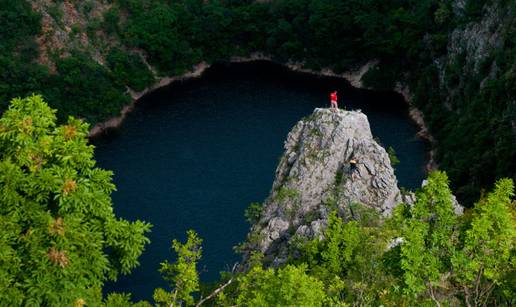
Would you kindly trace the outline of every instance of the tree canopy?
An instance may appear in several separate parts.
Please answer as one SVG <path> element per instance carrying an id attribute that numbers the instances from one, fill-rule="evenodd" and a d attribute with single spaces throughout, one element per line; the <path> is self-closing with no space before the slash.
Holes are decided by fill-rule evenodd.
<path id="1" fill-rule="evenodd" d="M 102 300 L 101 289 L 106 279 L 115 280 L 120 273 L 127 273 L 138 264 L 138 256 L 143 252 L 145 244 L 149 242 L 145 235 L 150 229 L 150 224 L 140 221 L 130 222 L 114 216 L 110 195 L 115 189 L 112 180 L 112 172 L 97 168 L 93 159 L 93 148 L 87 141 L 88 124 L 70 117 L 65 125 L 57 126 L 55 112 L 38 96 L 31 96 L 23 99 L 13 99 L 9 108 L 0 119 L 0 225 L 3 229 L 0 236 L 0 302 L 12 306 L 30 305 L 65 306 L 76 304 L 96 305 Z"/>

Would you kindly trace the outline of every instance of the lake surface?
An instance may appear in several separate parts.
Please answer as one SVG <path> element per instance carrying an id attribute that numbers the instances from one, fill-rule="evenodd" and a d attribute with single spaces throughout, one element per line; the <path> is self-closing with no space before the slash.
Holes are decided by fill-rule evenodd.
<path id="1" fill-rule="evenodd" d="M 239 256 L 233 252 L 233 246 L 244 240 L 249 227 L 243 215 L 246 207 L 252 202 L 261 202 L 266 198 L 271 188 L 278 160 L 283 151 L 283 143 L 290 129 L 303 117 L 311 114 L 314 108 L 328 106 L 328 93 L 335 88 L 339 91 L 339 104 L 349 109 L 360 109 L 368 116 L 373 134 L 385 146 L 394 147 L 401 162 L 395 170 L 401 186 L 413 189 L 419 187 L 424 176 L 427 149 L 425 143 L 416 137 L 417 128 L 409 120 L 406 105 L 400 95 L 360 90 L 350 87 L 344 80 L 293 73 L 280 66 L 265 61 L 242 64 L 216 64 L 200 79 L 176 83 L 146 96 L 141 100 L 120 129 L 93 141 L 96 147 L 95 156 L 101 167 L 114 171 L 114 182 L 119 190 L 112 195 L 116 214 L 130 220 L 141 219 L 154 224 L 150 238 L 151 242 L 140 259 L 141 265 L 129 275 L 121 277 L 116 283 L 107 285 L 107 291 L 131 292 L 134 299 L 151 299 L 154 288 L 167 286 L 158 273 L 159 263 L 167 259 L 173 260 L 171 241 L 175 238 L 185 241 L 187 229 L 195 229 L 203 239 L 203 257 L 200 263 L 201 279 L 207 282 L 217 279 L 220 272 L 239 260 Z"/>

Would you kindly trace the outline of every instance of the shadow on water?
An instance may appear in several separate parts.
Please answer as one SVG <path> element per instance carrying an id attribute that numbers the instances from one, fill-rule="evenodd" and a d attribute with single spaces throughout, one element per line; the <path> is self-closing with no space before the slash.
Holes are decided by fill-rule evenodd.
<path id="1" fill-rule="evenodd" d="M 360 109 L 368 116 L 373 134 L 383 145 L 394 147 L 401 162 L 397 167 L 396 173 L 401 186 L 413 189 L 418 187 L 423 179 L 427 148 L 424 142 L 416 138 L 417 128 L 409 120 L 406 105 L 401 96 L 395 93 L 382 93 L 353 88 L 344 80 L 290 72 L 281 66 L 266 61 L 241 64 L 216 64 L 200 79 L 175 83 L 143 97 L 121 128 L 93 141 L 96 147 L 95 156 L 100 166 L 115 171 L 114 181 L 118 189 L 113 195 L 114 208 L 118 215 L 130 220 L 141 219 L 154 224 L 150 238 L 152 242 L 140 259 L 141 265 L 129 275 L 107 285 L 107 291 L 131 292 L 134 299 L 150 299 L 154 288 L 166 286 L 158 273 L 159 263 L 166 259 L 173 259 L 170 250 L 172 238 L 184 240 L 188 229 L 195 229 L 203 239 L 203 257 L 200 265 L 202 281 L 212 281 L 218 278 L 219 271 L 226 269 L 240 258 L 231 248 L 244 240 L 249 227 L 242 214 L 249 203 L 264 200 L 269 193 L 278 159 L 283 151 L 283 143 L 288 132 L 298 120 L 312 112 L 314 108 L 328 106 L 328 92 L 338 89 L 340 105 L 348 109 Z"/>

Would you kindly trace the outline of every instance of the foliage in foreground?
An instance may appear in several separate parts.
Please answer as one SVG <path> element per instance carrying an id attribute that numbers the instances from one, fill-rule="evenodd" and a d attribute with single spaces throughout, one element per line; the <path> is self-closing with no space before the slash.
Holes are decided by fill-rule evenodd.
<path id="1" fill-rule="evenodd" d="M 170 281 L 173 291 L 169 292 L 160 288 L 156 289 L 154 293 L 154 300 L 161 306 L 172 306 L 176 305 L 180 306 L 184 303 L 186 305 L 193 305 L 194 299 L 191 294 L 199 290 L 199 275 L 196 267 L 197 263 L 201 256 L 202 251 L 201 246 L 202 241 L 194 231 L 190 230 L 187 234 L 187 241 L 184 245 L 173 239 L 172 246 L 177 255 L 177 259 L 175 263 L 170 263 L 166 261 L 161 264 L 160 271 L 165 280 Z"/>
<path id="2" fill-rule="evenodd" d="M 301 255 L 290 259 L 286 265 L 277 269 L 263 268 L 261 261 L 251 258 L 249 269 L 232 277 L 234 282 L 219 293 L 217 303 L 221 305 L 294 306 L 369 306 L 373 305 L 396 306 L 433 306 L 437 305 L 496 306 L 512 306 L 515 302 L 514 280 L 516 264 L 515 254 L 514 185 L 510 178 L 498 181 L 493 191 L 481 199 L 472 210 L 461 216 L 455 213 L 447 176 L 442 171 L 430 174 L 428 182 L 417 194 L 417 202 L 412 206 L 401 204 L 397 207 L 392 217 L 382 222 L 381 219 L 364 221 L 343 221 L 335 212 L 331 214 L 324 239 L 305 242 L 299 250 Z"/>
<path id="3" fill-rule="evenodd" d="M 189 291 L 186 299 L 166 301 L 169 306 L 199 305 L 209 302 L 222 306 L 451 306 L 512 306 L 515 302 L 514 277 L 516 273 L 515 244 L 516 235 L 514 213 L 514 184 L 509 178 L 498 181 L 493 191 L 481 199 L 472 210 L 463 215 L 456 215 L 446 173 L 435 172 L 430 175 L 428 182 L 417 194 L 417 202 L 412 206 L 401 204 L 396 208 L 394 214 L 388 220 L 374 219 L 345 221 L 334 212 L 330 216 L 324 239 L 309 241 L 300 244 L 295 257 L 290 258 L 286 264 L 277 268 L 265 268 L 260 254 L 253 254 L 246 264 L 246 269 L 226 274 L 220 284 L 210 291 L 202 291 L 200 300 L 194 301 Z M 178 253 L 178 262 L 171 267 L 185 267 L 184 257 L 189 254 L 188 274 L 175 274 L 172 293 L 156 291 L 165 297 L 177 292 L 178 285 L 194 280 L 197 286 L 197 277 L 192 270 L 200 255 L 199 248 L 200 240 L 190 231 L 185 246 L 175 242 L 173 247 Z M 196 291 L 199 287 L 189 287 L 190 291 Z M 204 295 L 211 300 L 203 299 Z"/>
<path id="4" fill-rule="evenodd" d="M 150 225 L 141 221 L 131 222 L 116 217 L 113 212 L 110 194 L 115 188 L 111 181 L 112 172 L 97 168 L 93 159 L 93 147 L 87 144 L 88 125 L 71 117 L 64 126 L 56 126 L 55 111 L 49 108 L 39 95 L 23 99 L 14 99 L 0 120 L 0 226 L 2 230 L 0 237 L 0 303 L 10 306 L 69 306 L 76 304 L 98 305 L 102 300 L 101 290 L 106 279 L 115 280 L 120 273 L 127 273 L 138 264 L 137 258 L 143 251 L 145 244 L 149 242 L 145 235 L 150 229 Z"/>
<path id="5" fill-rule="evenodd" d="M 236 272 L 227 272 L 219 284 L 208 290 L 201 287 L 196 266 L 201 256 L 201 239 L 191 230 L 185 244 L 174 240 L 172 246 L 178 256 L 174 263 L 162 262 L 161 272 L 172 290 L 156 289 L 153 297 L 158 306 L 198 306 L 204 304 L 257 306 L 327 306 L 370 305 L 399 306 L 465 305 L 470 306 L 510 306 L 515 304 L 515 245 L 516 241 L 514 183 L 509 179 L 501 179 L 496 184 L 493 191 L 480 199 L 474 208 L 462 215 L 455 214 L 448 178 L 444 172 L 430 174 L 427 184 L 416 195 L 417 201 L 413 206 L 400 204 L 389 219 L 383 220 L 367 214 L 368 218 L 360 220 L 343 220 L 335 211 L 331 214 L 323 240 L 301 241 L 287 263 L 276 268 L 265 267 L 259 254 L 255 254 Z M 115 217 L 112 210 L 110 194 L 114 189 L 110 172 L 96 168 L 92 158 L 93 148 L 86 140 L 87 125 L 71 117 L 66 125 L 56 127 L 54 111 L 45 104 L 39 95 L 15 100 L 0 120 L 0 225 L 3 230 L 0 236 L 0 301 L 10 306 L 27 305 L 61 306 L 65 305 L 150 306 L 148 302 L 131 303 L 129 294 L 111 294 L 103 301 L 101 291 L 104 282 L 130 270 L 138 264 L 137 259 L 148 240 L 144 237 L 151 225 L 138 221 L 132 223 Z M 255 205 L 248 217 L 253 220 L 261 213 Z"/>

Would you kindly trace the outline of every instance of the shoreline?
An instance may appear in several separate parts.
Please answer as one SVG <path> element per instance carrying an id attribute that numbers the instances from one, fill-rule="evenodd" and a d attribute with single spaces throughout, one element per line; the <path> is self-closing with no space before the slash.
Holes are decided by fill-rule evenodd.
<path id="1" fill-rule="evenodd" d="M 102 134 L 107 130 L 119 128 L 129 113 L 132 112 L 135 106 L 142 97 L 147 94 L 178 81 L 183 81 L 191 79 L 200 78 L 211 65 L 205 62 L 201 62 L 193 67 L 192 71 L 187 72 L 182 75 L 174 77 L 160 77 L 156 83 L 139 92 L 134 91 L 128 88 L 128 91 L 132 99 L 131 103 L 123 107 L 119 115 L 111 118 L 103 122 L 95 124 L 90 130 L 88 134 L 90 138 L 98 136 Z"/>
<path id="2" fill-rule="evenodd" d="M 435 160 L 436 150 L 435 152 L 436 144 L 436 140 L 431 134 L 424 120 L 424 115 L 422 111 L 415 107 L 412 103 L 412 96 L 408 87 L 398 82 L 395 86 L 394 91 L 402 95 L 409 108 L 408 113 L 410 119 L 418 126 L 419 130 L 417 136 L 427 141 L 430 145 L 430 150 L 428 153 L 428 161 L 425 166 L 425 170 L 428 172 L 438 169 L 438 165 Z"/>
<path id="3" fill-rule="evenodd" d="M 179 76 L 171 77 L 164 77 L 157 79 L 159 81 L 139 92 L 134 91 L 128 88 L 128 92 L 132 98 L 132 102 L 122 108 L 119 115 L 113 117 L 103 122 L 95 124 L 88 133 L 88 137 L 93 138 L 102 134 L 107 130 L 116 129 L 120 127 L 127 116 L 134 108 L 140 98 L 149 93 L 178 81 L 185 81 L 202 77 L 205 71 L 209 69 L 212 65 L 202 61 L 201 63 L 194 65 L 192 70 L 185 73 Z M 260 53 L 254 53 L 247 57 L 242 57 L 236 56 L 229 59 L 228 63 L 243 63 L 257 61 L 270 61 L 285 67 L 294 72 L 304 73 L 318 76 L 342 78 L 349 82 L 354 87 L 359 88 L 363 88 L 361 80 L 362 76 L 372 67 L 377 64 L 377 60 L 370 61 L 362 66 L 358 69 L 339 74 L 334 73 L 331 69 L 326 68 L 319 71 L 314 71 L 303 67 L 302 63 L 290 62 L 283 64 L 274 62 L 271 57 Z"/>
<path id="4" fill-rule="evenodd" d="M 150 86 L 139 92 L 134 91 L 128 88 L 128 91 L 132 99 L 131 103 L 123 107 L 119 115 L 97 124 L 90 129 L 87 137 L 94 138 L 104 133 L 108 130 L 119 128 L 129 113 L 133 111 L 135 106 L 142 97 L 147 94 L 178 81 L 183 81 L 200 78 L 212 65 L 206 62 L 202 62 L 193 66 L 193 69 L 179 76 L 159 78 L 157 82 Z M 393 90 L 398 94 L 402 95 L 409 108 L 408 116 L 418 126 L 419 130 L 417 136 L 429 142 L 431 148 L 429 152 L 429 159 L 424 169 L 428 172 L 437 169 L 437 164 L 435 161 L 435 139 L 430 133 L 425 123 L 423 113 L 412 104 L 412 98 L 409 89 L 405 86 L 398 82 Z M 364 74 L 372 67 L 378 64 L 378 60 L 371 60 L 357 69 L 348 71 L 341 74 L 334 73 L 331 69 L 325 68 L 319 71 L 315 71 L 303 67 L 302 63 L 292 62 L 287 62 L 286 64 L 276 63 L 294 72 L 309 74 L 317 76 L 341 78 L 346 80 L 352 86 L 356 88 L 367 89 L 363 85 L 361 80 Z M 236 56 L 229 59 L 228 63 L 243 63 L 257 61 L 267 61 L 274 62 L 271 57 L 260 53 L 254 53 L 247 57 L 242 57 Z"/>

